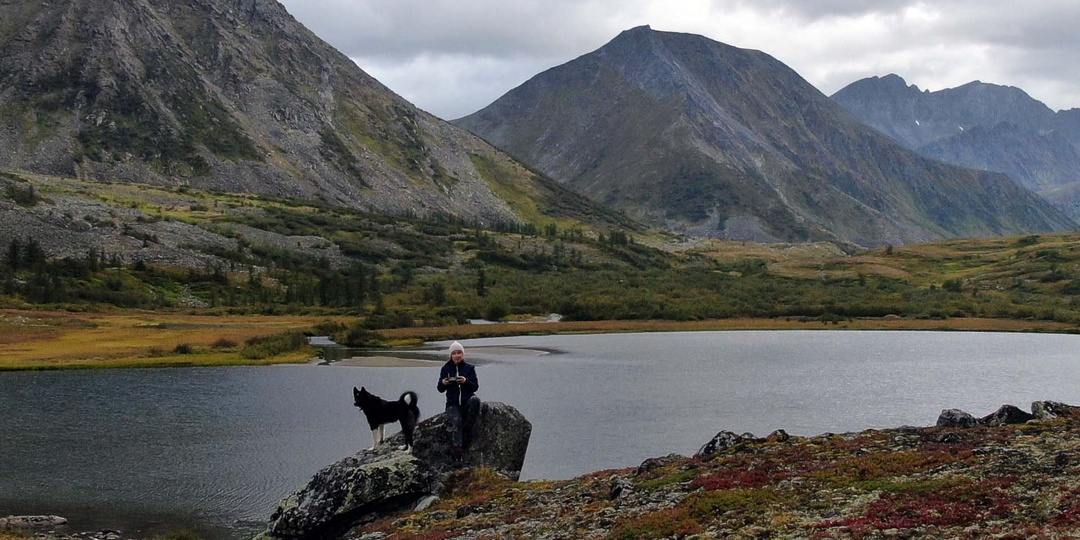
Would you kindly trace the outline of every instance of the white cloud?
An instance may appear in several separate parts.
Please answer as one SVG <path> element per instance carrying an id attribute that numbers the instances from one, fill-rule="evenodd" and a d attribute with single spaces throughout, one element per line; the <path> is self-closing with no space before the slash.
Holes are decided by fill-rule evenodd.
<path id="1" fill-rule="evenodd" d="M 1019 87 L 1055 109 L 1080 107 L 1080 65 L 1073 60 L 1080 51 L 1080 34 L 1072 27 L 1080 17 L 1080 4 L 1070 0 L 1018 2 L 1011 0 L 954 0 L 943 2 L 912 0 L 680 0 L 402 0 L 281 0 L 294 16 L 389 87 L 424 109 L 447 119 L 476 111 L 533 75 L 598 48 L 625 29 L 649 23 L 656 30 L 696 33 L 730 45 L 764 51 L 785 63 L 827 95 L 864 77 L 895 73 L 923 89 L 936 90 L 958 86 L 973 80 Z"/>

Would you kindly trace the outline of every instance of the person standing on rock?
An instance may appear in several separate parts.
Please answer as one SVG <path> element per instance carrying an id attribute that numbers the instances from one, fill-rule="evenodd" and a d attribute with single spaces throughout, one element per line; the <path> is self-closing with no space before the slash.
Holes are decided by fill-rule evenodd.
<path id="1" fill-rule="evenodd" d="M 475 394 L 479 387 L 475 367 L 465 361 L 464 347 L 456 341 L 449 346 L 449 359 L 441 368 L 437 389 L 441 393 L 446 393 L 446 402 L 447 426 L 451 433 L 454 458 L 459 460 L 468 444 L 473 425 L 479 415 L 481 402 Z"/>

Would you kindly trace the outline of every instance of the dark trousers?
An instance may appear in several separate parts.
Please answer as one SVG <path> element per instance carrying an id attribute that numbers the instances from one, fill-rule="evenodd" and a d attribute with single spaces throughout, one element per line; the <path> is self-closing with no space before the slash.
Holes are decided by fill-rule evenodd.
<path id="1" fill-rule="evenodd" d="M 445 410 L 448 417 L 447 428 L 451 433 L 453 446 L 458 447 L 463 447 L 463 436 L 466 430 L 470 430 L 479 415 L 481 402 L 477 396 L 473 395 L 466 402 L 463 406 L 452 404 L 447 404 Z"/>

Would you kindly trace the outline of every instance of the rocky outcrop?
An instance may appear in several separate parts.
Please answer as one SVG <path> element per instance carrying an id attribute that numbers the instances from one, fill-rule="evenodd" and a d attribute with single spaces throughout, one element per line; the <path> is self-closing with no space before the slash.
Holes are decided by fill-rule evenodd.
<path id="1" fill-rule="evenodd" d="M 946 409 L 940 414 L 936 424 L 937 427 L 953 427 L 970 428 L 978 425 L 978 420 L 968 413 L 959 409 Z"/>
<path id="2" fill-rule="evenodd" d="M 720 431 L 709 441 L 701 447 L 694 457 L 700 459 L 706 459 L 716 454 L 727 450 L 748 442 L 783 442 L 790 439 L 790 435 L 781 429 L 773 432 L 765 438 L 760 438 L 756 437 L 751 433 L 745 433 L 738 435 L 729 431 Z"/>
<path id="3" fill-rule="evenodd" d="M 393 519 L 383 519 L 351 531 L 347 538 L 358 540 L 385 540 L 397 538 L 439 538 L 444 540 L 602 538 L 768 538 L 774 540 L 841 538 L 968 540 L 975 538 L 1067 538 L 1076 536 L 1080 503 L 1075 477 L 1080 469 L 1080 421 L 1075 407 L 1053 402 L 1036 402 L 1031 409 L 1047 412 L 1049 421 L 1032 421 L 1022 428 L 987 426 L 970 432 L 927 426 L 791 437 L 781 432 L 762 438 L 721 431 L 709 450 L 735 443 L 705 459 L 672 455 L 644 460 L 639 467 L 598 471 L 571 480 L 508 483 L 469 476 L 467 493 L 447 498 L 432 507 Z"/>
<path id="4" fill-rule="evenodd" d="M 980 426 L 998 426 L 1014 424 L 1020 424 L 1037 419 L 1041 420 L 1080 416 L 1080 407 L 1053 401 L 1036 401 L 1031 404 L 1031 413 L 1026 412 L 1012 405 L 1003 405 L 995 412 L 980 418 L 976 418 L 970 414 L 958 409 L 947 409 L 942 411 L 936 423 L 936 427 L 949 427 L 968 428 Z"/>
<path id="5" fill-rule="evenodd" d="M 33 515 L 17 516 L 13 515 L 0 518 L 0 529 L 29 529 L 46 528 L 60 526 L 67 524 L 68 520 L 66 518 L 54 515 Z"/>
<path id="6" fill-rule="evenodd" d="M 503 403 L 491 402 L 482 405 L 479 419 L 473 429 L 472 442 L 460 464 L 452 458 L 445 413 L 430 418 L 416 426 L 414 451 L 410 455 L 397 448 L 404 442 L 400 433 L 387 439 L 378 451 L 364 451 L 340 461 L 318 472 L 305 487 L 282 500 L 273 515 L 264 536 L 268 538 L 293 539 L 312 539 L 333 538 L 355 525 L 372 521 L 382 515 L 423 504 L 429 505 L 433 497 L 442 493 L 448 474 L 461 467 L 486 467 L 509 479 L 518 480 L 531 433 L 531 424 L 516 409 Z"/>

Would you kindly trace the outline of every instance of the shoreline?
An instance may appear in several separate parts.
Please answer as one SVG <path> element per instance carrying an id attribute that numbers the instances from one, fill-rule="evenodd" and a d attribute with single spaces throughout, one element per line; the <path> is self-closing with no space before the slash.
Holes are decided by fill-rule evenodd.
<path id="1" fill-rule="evenodd" d="M 1080 326 L 1052 321 L 974 318 L 914 319 L 888 316 L 825 322 L 792 317 L 781 319 L 718 319 L 694 321 L 634 320 L 606 321 L 569 321 L 522 323 L 466 324 L 436 327 L 418 327 L 378 330 L 389 343 L 397 344 L 403 352 L 428 342 L 514 336 L 670 332 L 819 330 L 840 331 L 926 331 L 961 332 L 1080 333 Z M 0 372 L 44 370 L 185 367 L 236 365 L 326 363 L 331 365 L 383 367 L 387 365 L 429 366 L 442 359 L 424 360 L 402 358 L 394 354 L 395 346 L 375 349 L 380 355 L 371 357 L 357 356 L 344 361 L 329 361 L 306 354 L 277 357 L 255 362 L 243 359 L 237 353 L 230 356 L 219 354 L 203 359 L 198 355 L 149 356 L 146 350 L 126 344 L 115 349 L 96 351 L 90 356 L 74 353 L 59 345 L 59 339 L 80 339 L 79 334 L 96 335 L 101 332 L 96 326 L 75 324 L 87 318 L 108 317 L 98 314 L 49 313 L 34 312 L 36 316 L 62 319 L 52 324 L 43 335 L 24 337 L 21 343 L 9 343 L 19 349 L 27 348 L 26 340 L 35 341 L 34 355 L 6 363 L 0 361 Z M 186 320 L 185 316 L 165 313 L 153 315 L 154 324 L 144 324 L 135 332 L 160 335 L 162 327 L 177 324 L 177 320 Z M 216 326 L 199 328 L 200 339 L 211 342 L 220 336 L 224 340 L 234 328 L 217 319 Z M 281 321 L 264 317 L 257 322 L 280 328 Z M 185 334 L 175 338 L 180 341 L 193 339 Z M 252 322 L 242 318 L 236 324 Z M 51 351 L 54 341 L 58 350 Z M 294 326 L 300 322 L 289 320 Z M 130 318 L 130 314 L 118 317 Z"/>

